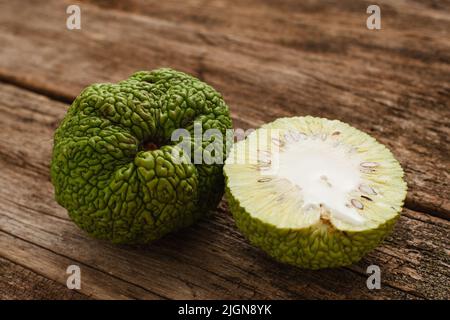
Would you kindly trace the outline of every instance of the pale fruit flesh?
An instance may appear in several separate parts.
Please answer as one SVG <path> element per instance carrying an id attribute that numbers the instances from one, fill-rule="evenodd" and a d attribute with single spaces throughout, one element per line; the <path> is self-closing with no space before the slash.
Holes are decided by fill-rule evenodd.
<path id="1" fill-rule="evenodd" d="M 345 265 L 359 260 L 364 253 L 376 246 L 388 232 L 399 215 L 406 193 L 406 185 L 403 179 L 403 170 L 388 149 L 366 134 L 340 121 L 309 117 L 282 118 L 257 130 L 245 140 L 235 144 L 223 168 L 227 179 L 227 195 L 238 226 L 250 240 L 280 260 L 305 267 L 318 268 Z M 278 237 L 287 232 L 292 241 L 283 240 Z M 278 244 L 273 244 L 270 239 Z"/>

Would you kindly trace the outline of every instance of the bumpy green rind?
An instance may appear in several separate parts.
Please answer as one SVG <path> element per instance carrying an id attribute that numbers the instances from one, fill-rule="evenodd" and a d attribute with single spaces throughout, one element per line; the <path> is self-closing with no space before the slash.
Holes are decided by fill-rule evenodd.
<path id="1" fill-rule="evenodd" d="M 57 202 L 68 210 L 69 215 L 77 225 L 94 237 L 111 240 L 116 243 L 145 243 L 155 240 L 172 231 L 190 225 L 203 214 L 217 205 L 223 194 L 224 181 L 221 164 L 174 163 L 171 154 L 175 142 L 171 142 L 171 134 L 175 129 L 184 128 L 192 134 L 194 121 L 201 122 L 203 133 L 208 129 L 218 129 L 225 138 L 225 131 L 232 127 L 228 108 L 220 94 L 208 85 L 189 75 L 169 69 L 159 69 L 149 72 L 137 72 L 128 79 L 116 84 L 94 84 L 84 89 L 72 104 L 55 134 L 51 170 L 51 176 Z M 192 146 L 192 152 L 203 152 L 211 141 L 203 141 L 201 145 Z M 161 146 L 156 150 L 145 150 L 143 146 L 147 141 Z"/>
<path id="2" fill-rule="evenodd" d="M 381 225 L 375 229 L 366 230 L 362 232 L 345 232 L 337 230 L 331 226 L 320 223 L 304 229 L 281 229 L 251 216 L 241 205 L 226 186 L 225 192 L 229 207 L 238 228 L 252 244 L 260 248 L 276 260 L 303 268 L 312 269 L 332 268 L 350 265 L 358 261 L 366 254 L 377 246 L 392 230 L 399 215 Z"/>

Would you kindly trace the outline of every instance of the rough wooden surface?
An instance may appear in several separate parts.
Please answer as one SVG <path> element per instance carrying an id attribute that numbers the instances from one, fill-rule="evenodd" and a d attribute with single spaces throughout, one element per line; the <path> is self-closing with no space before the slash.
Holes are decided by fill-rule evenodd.
<path id="1" fill-rule="evenodd" d="M 367 2 L 361 1 L 244 1 L 153 1 L 89 1 L 81 3 L 82 29 L 70 31 L 65 28 L 65 9 L 71 1 L 20 2 L 0 1 L 0 167 L 0 298 L 135 298 L 139 299 L 194 298 L 288 298 L 368 298 L 450 298 L 449 184 L 450 62 L 450 6 L 447 2 L 379 1 L 382 12 L 382 31 L 370 31 L 365 28 Z M 151 69 L 167 65 L 189 72 L 210 83 L 222 92 L 231 109 L 236 128 L 252 128 L 278 117 L 308 114 L 340 119 L 371 134 L 389 147 L 405 168 L 409 191 L 403 214 L 393 234 L 382 245 L 356 265 L 335 270 L 305 271 L 276 263 L 248 244 L 236 229 L 224 201 L 212 217 L 148 246 L 139 248 L 118 246 L 90 239 L 71 222 L 66 213 L 53 199 L 53 189 L 49 180 L 49 165 L 53 132 L 64 115 L 68 105 L 81 89 L 93 82 L 118 81 L 141 69 Z M 82 288 L 77 293 L 65 288 L 67 267 L 75 263 L 82 268 Z M 371 264 L 380 265 L 382 272 L 382 290 L 367 290 L 365 268 Z"/>
<path id="2" fill-rule="evenodd" d="M 0 296 L 4 299 L 77 299 L 89 299 L 79 292 L 66 290 L 63 285 L 40 275 L 28 269 L 13 263 L 0 257 Z"/>

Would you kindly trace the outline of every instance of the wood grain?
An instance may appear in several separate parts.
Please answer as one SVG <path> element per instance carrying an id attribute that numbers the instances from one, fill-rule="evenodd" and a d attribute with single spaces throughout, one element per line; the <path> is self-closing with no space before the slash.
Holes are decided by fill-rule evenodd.
<path id="1" fill-rule="evenodd" d="M 301 298 L 332 299 L 450 299 L 450 202 L 449 173 L 450 163 L 450 5 L 448 1 L 378 1 L 382 11 L 382 31 L 368 31 L 365 27 L 367 1 L 260 1 L 190 0 L 182 1 L 81 1 L 82 29 L 70 31 L 65 28 L 65 8 L 73 1 L 17 2 L 0 0 L 0 273 L 0 299 L 49 299 L 181 299 L 194 298 L 217 299 L 297 299 Z M 309 114 L 342 120 L 372 135 L 389 147 L 405 169 L 409 190 L 405 208 L 393 234 L 383 244 L 354 266 L 334 270 L 306 271 L 276 263 L 246 241 L 236 229 L 228 211 L 226 202 L 222 202 L 212 217 L 150 245 L 141 247 L 116 246 L 89 238 L 70 221 L 65 210 L 55 203 L 49 176 L 49 165 L 53 133 L 72 100 L 82 88 L 94 82 L 120 81 L 137 70 L 147 70 L 167 65 L 191 73 L 211 84 L 223 94 L 231 109 L 236 128 L 253 128 L 279 117 Z M 82 289 L 77 293 L 66 288 L 66 267 L 71 264 L 78 264 L 82 271 Z M 366 266 L 378 264 L 382 271 L 382 289 L 370 291 L 366 286 Z"/>
<path id="2" fill-rule="evenodd" d="M 83 300 L 88 299 L 88 297 L 74 290 L 69 290 L 60 284 L 54 281 L 40 275 L 28 269 L 0 257 L 0 274 L 2 275 L 0 278 L 0 298 L 9 300 L 16 299 L 34 300 L 36 299 L 45 300 Z"/>
<path id="3" fill-rule="evenodd" d="M 372 299 L 401 298 L 450 298 L 449 249 L 448 233 L 450 222 L 406 209 L 393 235 L 378 248 L 355 266 L 333 270 L 308 271 L 278 264 L 250 245 L 238 232 L 223 202 L 212 218 L 202 220 L 199 224 L 164 238 L 151 245 L 139 247 L 119 246 L 91 239 L 74 225 L 67 216 L 66 211 L 55 203 L 49 178 L 49 165 L 53 130 L 65 113 L 66 105 L 34 93 L 4 83 L 0 87 L 0 127 L 5 129 L 0 136 L 0 160 L 2 168 L 0 175 L 0 243 L 0 255 L 15 263 L 20 264 L 61 284 L 65 283 L 65 270 L 70 263 L 80 265 L 82 272 L 82 294 L 95 298 L 205 298 L 228 299 L 251 298 L 259 299 L 332 298 L 342 299 L 355 297 Z M 382 290 L 371 291 L 366 288 L 366 266 L 378 264 L 385 275 Z"/>

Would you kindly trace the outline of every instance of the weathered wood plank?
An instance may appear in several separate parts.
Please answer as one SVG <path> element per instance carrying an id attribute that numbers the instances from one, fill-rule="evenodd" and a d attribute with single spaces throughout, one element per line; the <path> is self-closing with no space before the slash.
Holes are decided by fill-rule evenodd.
<path id="1" fill-rule="evenodd" d="M 40 275 L 28 269 L 0 257 L 0 300 L 14 300 L 18 299 L 23 300 L 35 299 L 44 300 L 83 300 L 90 298 L 74 290 L 70 290 L 56 282 Z"/>
<path id="2" fill-rule="evenodd" d="M 440 1 L 438 5 L 435 1 L 382 0 L 377 2 L 381 9 L 382 19 L 382 31 L 369 33 L 365 27 L 367 17 L 366 8 L 374 2 L 361 0 L 356 2 L 351 0 L 332 1 L 258 0 L 215 0 L 209 1 L 187 0 L 180 5 L 179 0 L 168 0 L 163 2 L 156 0 L 99 1 L 83 0 L 81 2 L 93 4 L 105 10 L 118 10 L 151 17 L 185 26 L 188 25 L 204 31 L 210 31 L 219 34 L 244 37 L 248 39 L 313 53 L 317 55 L 338 55 L 344 60 L 349 60 L 348 54 L 354 54 L 356 48 L 395 53 L 407 60 L 417 60 L 435 62 L 450 62 L 448 51 L 450 44 L 448 33 L 450 26 L 450 1 Z M 427 42 L 427 46 L 422 45 L 423 41 Z"/>
<path id="3" fill-rule="evenodd" d="M 0 257 L 3 257 L 15 263 L 26 266 L 29 269 L 47 279 L 43 281 L 42 286 L 47 281 L 47 290 L 51 291 L 49 295 L 69 294 L 71 292 L 78 292 L 78 290 L 69 290 L 66 286 L 66 282 L 68 275 L 66 273 L 67 267 L 71 265 L 79 265 L 81 273 L 81 288 L 79 291 L 81 294 L 90 298 L 103 299 L 161 299 L 162 297 L 153 293 L 137 284 L 131 284 L 119 278 L 113 273 L 108 273 L 108 271 L 99 271 L 94 263 L 90 261 L 81 262 L 77 260 L 77 252 L 80 248 L 66 246 L 62 243 L 61 245 L 72 251 L 71 257 L 63 255 L 64 252 L 57 252 L 54 245 L 50 245 L 43 247 L 30 241 L 28 235 L 17 232 L 14 235 L 7 232 L 13 225 L 13 220 L 6 221 L 3 214 L 4 206 L 0 210 L 0 215 L 2 215 L 0 227 L 0 241 L 2 245 L 0 248 Z M 38 237 L 47 237 L 49 241 L 58 241 L 53 237 L 48 237 L 44 234 L 38 232 L 34 234 Z M 40 222 L 40 218 L 36 217 L 32 220 L 28 220 L 28 223 L 32 222 L 38 227 Z M 26 224 L 24 221 L 24 225 L 15 225 L 19 228 L 26 231 Z M 47 232 L 59 232 L 64 231 L 60 227 Z M 26 298 L 28 295 L 24 295 L 20 298 Z M 53 283 L 60 283 L 59 287 Z M 8 276 L 2 274 L 2 278 Z M 27 232 L 34 232 L 31 229 Z M 21 234 L 25 238 L 20 238 Z M 88 266 L 86 263 L 92 263 Z M 21 210 L 19 206 L 17 210 Z"/>
<path id="4" fill-rule="evenodd" d="M 49 177 L 52 132 L 68 106 L 37 94 L 0 83 L 0 166 L 0 234 L 1 240 L 0 255 L 15 263 L 22 264 L 52 280 L 64 284 L 65 268 L 70 264 L 81 264 L 87 284 L 82 287 L 83 293 L 95 298 L 114 297 L 218 298 L 286 298 L 366 298 L 370 299 L 407 298 L 450 298 L 449 251 L 448 233 L 450 222 L 405 209 L 393 235 L 381 246 L 355 266 L 333 270 L 309 271 L 279 264 L 248 244 L 236 229 L 224 202 L 212 218 L 202 220 L 199 224 L 164 238 L 151 245 L 139 247 L 117 246 L 89 238 L 69 220 L 64 209 L 55 204 Z M 374 292 L 367 289 L 365 269 L 369 264 L 378 264 L 382 270 L 383 288 Z"/>
<path id="5" fill-rule="evenodd" d="M 213 32 L 193 24 L 183 24 L 111 10 L 103 10 L 89 4 L 82 4 L 83 23 L 81 31 L 66 31 L 61 14 L 68 2 L 49 1 L 39 7 L 1 1 L 0 41 L 4 44 L 0 51 L 0 78 L 66 99 L 72 99 L 85 86 L 92 82 L 117 81 L 140 69 L 150 69 L 161 66 L 171 66 L 197 75 L 210 83 L 223 93 L 231 108 L 237 126 L 248 128 L 279 117 L 308 114 L 343 120 L 373 135 L 390 148 L 405 168 L 409 190 L 406 205 L 410 208 L 447 218 L 450 214 L 449 167 L 450 70 L 447 56 L 448 40 L 443 36 L 449 20 L 430 9 L 419 22 L 425 24 L 431 18 L 438 27 L 437 34 L 404 31 L 409 16 L 397 11 L 396 19 L 405 24 L 393 24 L 395 31 L 384 30 L 378 34 L 355 28 L 356 8 L 350 10 L 348 20 L 333 20 L 336 15 L 330 14 L 331 22 L 322 26 L 323 18 L 319 13 L 310 17 L 297 10 L 307 28 L 296 28 L 295 37 L 317 30 L 317 40 L 326 45 L 334 35 L 345 45 L 346 50 L 307 50 L 307 42 L 298 46 L 283 46 L 246 35 L 219 33 L 228 29 L 224 25 Z M 419 43 L 413 51 L 409 50 L 410 43 Z M 375 47 L 369 45 L 369 37 L 374 37 Z M 296 19 L 282 22 L 287 26 Z M 281 6 L 286 12 L 290 8 Z M 323 34 L 328 36 L 321 40 Z"/>

